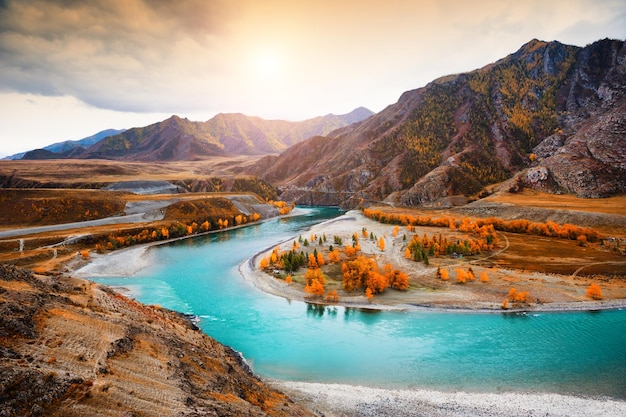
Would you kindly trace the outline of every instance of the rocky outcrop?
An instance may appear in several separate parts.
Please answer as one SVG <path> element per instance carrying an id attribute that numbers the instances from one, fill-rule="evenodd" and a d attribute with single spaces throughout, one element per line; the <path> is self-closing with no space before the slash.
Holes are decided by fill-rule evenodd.
<path id="1" fill-rule="evenodd" d="M 309 412 L 294 403 L 282 393 L 270 388 L 252 374 L 235 352 L 203 334 L 185 316 L 157 307 L 145 306 L 93 283 L 65 277 L 36 277 L 27 271 L 0 265 L 0 415 L 9 416 L 211 416 L 312 416 Z"/>
<path id="2" fill-rule="evenodd" d="M 537 154 L 546 157 L 540 161 L 537 169 L 543 174 L 532 179 L 530 184 L 537 188 L 542 188 L 548 181 L 553 180 L 559 188 L 547 186 L 552 191 L 559 189 L 574 193 L 581 197 L 598 198 L 626 192 L 626 104 L 621 106 L 584 124 L 576 133 L 566 138 L 561 146 L 557 148 L 553 146 L 541 144 Z M 549 144 L 555 141 L 551 138 L 547 138 Z"/>

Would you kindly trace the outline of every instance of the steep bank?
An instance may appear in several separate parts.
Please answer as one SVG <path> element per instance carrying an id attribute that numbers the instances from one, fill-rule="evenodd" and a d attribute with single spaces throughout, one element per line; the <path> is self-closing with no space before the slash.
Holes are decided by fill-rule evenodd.
<path id="1" fill-rule="evenodd" d="M 249 368 L 235 352 L 200 332 L 190 321 L 176 313 L 158 307 L 141 305 L 101 286 L 87 281 L 60 276 L 50 277 L 36 276 L 25 270 L 0 265 L 0 415 L 17 416 L 84 416 L 89 415 L 112 416 L 185 416 L 196 415 L 219 416 L 307 416 L 312 415 L 278 391 L 270 388 L 249 372 Z"/>

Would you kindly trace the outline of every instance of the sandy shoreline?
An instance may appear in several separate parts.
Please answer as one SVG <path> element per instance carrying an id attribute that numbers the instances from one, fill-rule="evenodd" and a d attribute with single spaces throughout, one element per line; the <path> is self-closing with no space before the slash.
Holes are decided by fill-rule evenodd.
<path id="1" fill-rule="evenodd" d="M 626 401 L 603 398 L 589 398 L 547 393 L 484 393 L 444 392 L 420 389 L 394 390 L 337 384 L 327 384 L 283 381 L 267 381 L 273 386 L 283 391 L 293 399 L 306 405 L 316 413 L 328 417 L 411 416 L 448 417 L 492 417 L 496 416 L 519 417 L 599 417 L 621 417 L 626 415 Z"/>

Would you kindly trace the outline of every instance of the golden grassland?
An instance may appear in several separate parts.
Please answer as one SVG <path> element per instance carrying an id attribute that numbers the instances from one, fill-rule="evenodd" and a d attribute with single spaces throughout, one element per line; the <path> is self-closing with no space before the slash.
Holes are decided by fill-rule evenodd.
<path id="1" fill-rule="evenodd" d="M 152 163 L 103 160 L 40 160 L 36 161 L 14 160 L 6 160 L 0 161 L 0 176 L 13 176 L 26 180 L 30 180 L 45 183 L 106 183 L 139 180 L 145 181 L 154 180 L 164 180 L 169 181 L 220 176 L 236 175 L 244 167 L 252 164 L 258 160 L 261 156 L 237 156 L 235 157 L 214 157 L 209 160 L 193 161 L 158 162 Z"/>
<path id="2" fill-rule="evenodd" d="M 626 215 L 626 195 L 616 196 L 599 199 L 586 199 L 567 194 L 563 195 L 556 195 L 528 189 L 524 189 L 521 193 L 496 193 L 481 200 L 487 202 L 503 203 L 523 207 L 530 207 L 548 209 L 570 210 L 588 212 Z"/>

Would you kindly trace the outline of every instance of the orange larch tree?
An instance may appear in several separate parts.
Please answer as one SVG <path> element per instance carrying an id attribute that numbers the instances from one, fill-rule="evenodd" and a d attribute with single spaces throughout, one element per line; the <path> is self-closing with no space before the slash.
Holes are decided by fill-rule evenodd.
<path id="1" fill-rule="evenodd" d="M 333 263 L 339 262 L 339 251 L 336 249 L 335 249 L 329 253 L 329 260 L 332 264 Z"/>
<path id="2" fill-rule="evenodd" d="M 386 275 L 390 286 L 393 288 L 404 291 L 404 290 L 408 290 L 409 286 L 409 282 L 408 275 L 401 271 L 395 269 L 390 271 Z"/>
<path id="3" fill-rule="evenodd" d="M 315 280 L 319 282 L 323 285 L 325 285 L 326 281 L 325 277 L 320 268 L 308 268 L 305 274 L 305 280 L 307 285 L 311 285 L 311 283 Z"/>
<path id="4" fill-rule="evenodd" d="M 321 283 L 316 279 L 314 279 L 311 283 L 310 285 L 306 285 L 305 288 L 305 293 L 309 294 L 314 297 L 321 297 L 323 296 L 325 292 L 324 285 Z"/>
<path id="5" fill-rule="evenodd" d="M 356 248 L 350 245 L 347 245 L 345 249 L 346 255 L 346 256 L 351 257 L 355 256 L 356 252 Z"/>
<path id="6" fill-rule="evenodd" d="M 586 295 L 596 300 L 601 300 L 603 297 L 601 289 L 599 285 L 595 283 L 593 283 L 587 288 L 586 293 Z"/>
<path id="7" fill-rule="evenodd" d="M 367 274 L 365 281 L 365 286 L 370 289 L 373 294 L 382 293 L 389 286 L 389 282 L 387 277 L 374 270 L 370 270 Z"/>
<path id="8" fill-rule="evenodd" d="M 456 276 L 457 282 L 461 284 L 466 283 L 467 279 L 467 275 L 465 271 L 461 268 L 457 268 L 459 269 L 456 269 Z"/>
<path id="9" fill-rule="evenodd" d="M 330 290 L 326 295 L 326 301 L 331 302 L 337 302 L 339 301 L 339 297 L 337 291 L 338 290 Z"/>
<path id="10" fill-rule="evenodd" d="M 446 268 L 441 268 L 440 271 L 441 279 L 448 282 L 449 276 L 448 272 Z"/>

